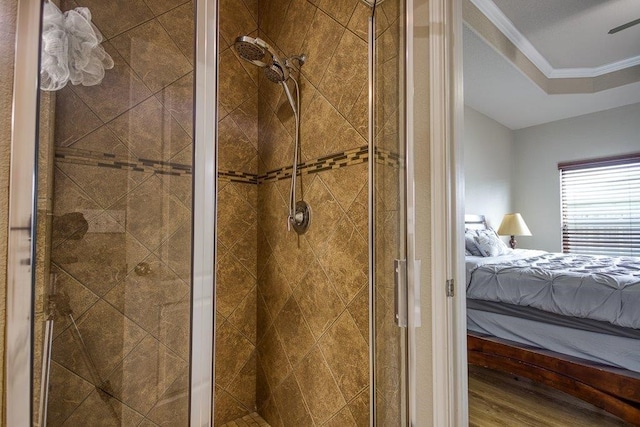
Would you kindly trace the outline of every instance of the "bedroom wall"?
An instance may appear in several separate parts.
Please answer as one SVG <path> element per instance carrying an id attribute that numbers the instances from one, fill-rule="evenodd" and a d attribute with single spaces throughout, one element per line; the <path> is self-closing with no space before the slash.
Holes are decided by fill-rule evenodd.
<path id="1" fill-rule="evenodd" d="M 561 225 L 558 162 L 595 158 L 635 152 L 640 151 L 638 136 L 640 132 L 640 103 L 514 131 L 513 158 L 514 162 L 513 185 L 513 206 L 522 214 L 534 236 L 528 237 L 518 237 L 519 247 L 540 249 L 557 252 L 561 251 Z M 474 194 L 468 189 L 467 195 Z M 465 160 L 468 155 L 465 148 Z"/>
<path id="2" fill-rule="evenodd" d="M 465 211 L 469 214 L 484 214 L 491 226 L 497 229 L 504 214 L 510 212 L 513 206 L 511 195 L 511 169 L 513 138 L 513 131 L 485 115 L 469 107 L 465 107 L 464 114 L 464 156 L 465 178 Z"/>

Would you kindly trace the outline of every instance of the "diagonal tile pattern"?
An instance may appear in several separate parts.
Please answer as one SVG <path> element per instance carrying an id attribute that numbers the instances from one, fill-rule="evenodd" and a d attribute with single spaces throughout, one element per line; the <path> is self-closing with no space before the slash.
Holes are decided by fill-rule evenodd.
<path id="1" fill-rule="evenodd" d="M 340 164 L 339 156 L 320 164 L 334 153 L 346 153 L 367 145 L 366 30 L 369 9 L 356 0 L 265 0 L 259 2 L 259 35 L 285 54 L 307 53 L 308 59 L 301 69 L 301 140 L 304 165 L 302 178 L 304 197 L 312 206 L 313 216 L 310 231 L 299 237 L 286 231 L 287 206 L 294 122 L 281 88 L 261 79 L 258 86 L 258 269 L 258 332 L 257 407 L 261 416 L 272 425 L 285 426 L 313 425 L 368 426 L 368 252 L 367 151 L 349 154 L 364 159 Z M 310 165 L 318 162 L 318 171 Z"/>
<path id="2" fill-rule="evenodd" d="M 190 324 L 191 158 L 193 112 L 193 2 L 186 0 L 79 0 L 61 2 L 64 10 L 79 6 L 89 7 L 94 23 L 106 38 L 103 45 L 115 62 L 99 86 L 67 86 L 56 98 L 55 130 L 56 162 L 54 187 L 52 270 L 57 276 L 57 293 L 68 300 L 72 318 L 64 311 L 56 316 L 49 408 L 49 425 L 186 425 L 188 414 L 188 372 Z"/>
<path id="3" fill-rule="evenodd" d="M 367 145 L 366 24 L 369 10 L 358 0 L 221 0 L 219 103 L 220 161 L 218 203 L 215 426 L 243 418 L 257 411 L 271 426 L 368 425 L 368 270 L 367 153 L 361 149 Z M 69 326 L 56 337 L 54 352 L 56 382 L 78 384 L 78 394 L 65 395 L 58 418 L 69 425 L 98 416 L 130 425 L 184 424 L 186 419 L 190 261 L 191 176 L 185 167 L 191 167 L 193 124 L 193 0 L 78 0 L 79 5 L 90 7 L 117 66 L 99 88 L 67 87 L 58 100 L 60 123 L 56 131 L 56 147 L 114 156 L 110 162 L 84 163 L 62 150 L 58 165 L 56 215 L 64 218 L 53 256 L 65 292 L 73 292 L 72 305 L 82 337 L 98 369 L 98 380 Z M 307 53 L 308 59 L 300 73 L 304 196 L 315 212 L 311 231 L 299 238 L 285 229 L 295 127 L 282 87 L 267 81 L 258 69 L 240 60 L 229 43 L 243 33 L 264 38 L 282 54 Z M 378 143 L 389 152 L 398 133 L 397 64 L 386 52 L 397 48 L 398 9 L 388 0 L 380 11 L 380 43 L 386 63 L 380 68 L 382 115 L 378 119 L 382 137 Z M 396 185 L 389 172 L 383 179 L 381 202 L 388 211 L 397 205 Z M 390 231 L 398 217 L 385 211 L 385 224 Z M 392 388 L 381 391 L 384 402 L 395 399 Z M 86 383 L 98 386 L 98 391 L 81 386 Z M 375 160 L 386 165 L 383 153 Z M 111 325 L 102 337 L 103 324 Z"/>
<path id="4" fill-rule="evenodd" d="M 142 23 L 152 18 L 153 14 L 146 4 L 143 0 L 115 0 L 111 1 L 95 0 L 77 0 L 78 6 L 87 7 L 91 10 L 93 23 L 97 26 L 105 38 L 109 39 Z"/>
<path id="5" fill-rule="evenodd" d="M 331 415 L 339 411 L 346 403 L 335 381 L 334 376 L 326 362 L 319 348 L 315 347 L 308 355 L 297 368 L 295 371 L 295 375 L 306 401 L 309 406 L 309 411 L 315 424 L 322 424 L 329 419 Z"/>
<path id="6" fill-rule="evenodd" d="M 237 0 L 220 0 L 220 20 L 219 119 L 219 164 L 217 260 L 216 277 L 216 352 L 215 356 L 216 376 L 214 425 L 218 426 L 227 423 L 233 426 L 235 421 L 256 412 L 257 372 L 258 367 L 257 328 L 258 305 L 257 276 L 258 255 L 257 246 L 258 205 L 257 179 L 258 167 L 258 91 L 257 68 L 243 62 L 229 45 L 239 35 L 254 34 L 258 28 L 257 17 L 257 1 Z"/>
<path id="7" fill-rule="evenodd" d="M 146 336 L 123 360 L 116 368 L 108 380 L 113 391 L 113 396 L 143 415 L 149 412 L 172 383 L 177 379 L 179 374 L 187 367 L 187 363 L 151 336 Z"/>
<path id="8" fill-rule="evenodd" d="M 71 88 L 76 95 L 90 108 L 94 111 L 103 122 L 108 122 L 149 97 L 152 91 L 145 85 L 141 79 L 127 63 L 121 54 L 115 49 L 111 43 L 107 42 L 104 45 L 106 52 L 114 59 L 114 67 L 106 73 L 103 82 L 99 85 L 88 87 L 79 85 Z"/>
<path id="9" fill-rule="evenodd" d="M 157 20 L 152 20 L 110 40 L 113 45 L 150 90 L 155 93 L 191 71 L 192 66 L 166 31 Z"/>
<path id="10" fill-rule="evenodd" d="M 361 91 L 367 84 L 367 63 L 360 60 L 366 55 L 368 47 L 365 42 L 350 31 L 345 30 L 320 84 L 319 89 L 345 118 L 353 107 Z"/>
<path id="11" fill-rule="evenodd" d="M 318 5 L 320 9 L 324 11 L 337 21 L 343 26 L 347 26 L 347 24 L 352 15 L 357 4 L 357 0 L 320 0 Z"/>
<path id="12" fill-rule="evenodd" d="M 189 136 L 155 97 L 151 97 L 110 122 L 108 126 L 118 138 L 126 143 L 131 152 L 140 158 L 149 159 L 170 159 L 189 144 L 191 140 Z M 148 123 L 153 123 L 157 126 L 148 126 Z"/>
<path id="13" fill-rule="evenodd" d="M 66 87 L 57 92 L 56 101 L 56 107 L 57 115 L 68 118 L 63 121 L 55 126 L 55 140 L 56 146 L 69 146 L 82 137 L 101 126 L 102 123 L 95 113 L 80 99 L 70 87 Z"/>

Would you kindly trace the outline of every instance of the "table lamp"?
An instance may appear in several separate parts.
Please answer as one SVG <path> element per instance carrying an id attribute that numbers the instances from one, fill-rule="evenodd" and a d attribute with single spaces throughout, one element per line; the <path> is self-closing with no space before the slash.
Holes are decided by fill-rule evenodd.
<path id="1" fill-rule="evenodd" d="M 509 243 L 511 248 L 515 250 L 517 242 L 515 239 L 515 236 L 530 236 L 532 235 L 530 231 L 522 217 L 520 213 L 510 213 L 504 215 L 503 219 L 497 232 L 499 236 L 500 235 L 507 235 L 511 236 Z"/>

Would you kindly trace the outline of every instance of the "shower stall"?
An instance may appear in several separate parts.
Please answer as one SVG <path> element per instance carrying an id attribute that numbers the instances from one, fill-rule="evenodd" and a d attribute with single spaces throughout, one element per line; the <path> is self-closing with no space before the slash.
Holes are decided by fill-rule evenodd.
<path id="1" fill-rule="evenodd" d="M 27 410 L 34 426 L 179 426 L 194 425 L 335 426 L 398 425 L 407 423 L 407 330 L 403 328 L 405 235 L 405 0 L 59 0 L 42 0 L 43 9 L 29 9 L 22 0 L 25 15 L 41 19 L 42 34 L 39 53 L 40 89 L 33 100 L 36 160 L 30 167 L 36 178 L 31 214 L 32 248 L 30 303 L 30 390 L 13 395 L 12 418 Z M 82 27 L 69 17 L 81 16 Z"/>

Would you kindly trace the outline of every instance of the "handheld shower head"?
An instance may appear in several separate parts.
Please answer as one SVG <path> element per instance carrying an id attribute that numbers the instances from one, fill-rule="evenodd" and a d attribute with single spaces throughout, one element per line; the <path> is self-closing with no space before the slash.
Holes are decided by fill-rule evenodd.
<path id="1" fill-rule="evenodd" d="M 285 65 L 284 67 L 278 62 L 274 61 L 272 64 L 264 69 L 264 73 L 267 79 L 274 83 L 278 84 L 286 81 L 289 77 L 289 70 Z"/>
<path id="2" fill-rule="evenodd" d="M 263 40 L 259 38 L 253 38 L 249 36 L 242 36 L 235 39 L 234 46 L 238 54 L 242 59 L 251 63 L 264 69 L 265 76 L 272 82 L 278 84 L 284 82 L 289 78 L 290 70 L 290 66 L 289 59 L 282 60 L 271 46 Z M 297 60 L 301 66 L 306 58 L 305 55 L 300 55 L 291 58 Z"/>
<path id="3" fill-rule="evenodd" d="M 265 55 L 265 50 L 260 46 L 256 44 L 251 43 L 247 41 L 236 40 L 235 44 L 235 48 L 239 55 L 244 59 L 248 61 L 254 61 L 262 59 Z"/>
<path id="4" fill-rule="evenodd" d="M 274 53 L 270 46 L 260 38 L 254 38 L 247 36 L 237 37 L 234 43 L 234 47 L 241 58 L 246 61 L 250 62 L 257 66 L 264 68 L 269 66 L 269 64 L 262 61 L 268 51 L 273 57 Z"/>
<path id="5" fill-rule="evenodd" d="M 284 58 L 283 62 L 274 50 L 263 39 L 246 36 L 242 36 L 235 39 L 234 46 L 240 58 L 262 68 L 267 79 L 272 82 L 282 86 L 295 118 L 295 144 L 289 202 L 289 213 L 287 219 L 287 225 L 290 230 L 291 226 L 299 234 L 303 234 L 308 229 L 310 218 L 310 208 L 303 200 L 296 202 L 296 184 L 298 172 L 299 154 L 300 150 L 299 146 L 300 120 L 299 110 L 300 98 L 300 89 L 295 77 L 290 74 L 291 69 L 299 70 L 306 60 L 306 55 L 302 54 Z M 295 103 L 287 83 L 290 78 L 293 82 L 296 90 L 296 98 Z M 295 67 L 292 61 L 296 61 L 299 66 Z"/>

